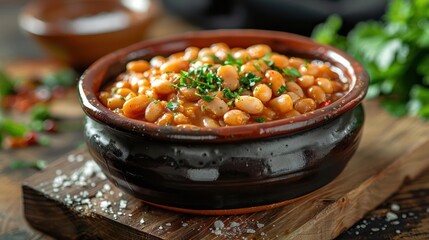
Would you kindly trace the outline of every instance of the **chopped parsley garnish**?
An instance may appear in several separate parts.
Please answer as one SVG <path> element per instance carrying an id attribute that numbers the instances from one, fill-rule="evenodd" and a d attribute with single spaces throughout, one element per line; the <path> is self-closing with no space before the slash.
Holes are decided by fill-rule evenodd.
<path id="1" fill-rule="evenodd" d="M 212 60 L 216 63 L 218 63 L 223 62 L 215 55 L 208 55 L 211 59 L 212 57 Z"/>
<path id="2" fill-rule="evenodd" d="M 166 106 L 170 111 L 175 111 L 180 106 L 179 103 L 175 102 L 168 102 Z"/>
<path id="3" fill-rule="evenodd" d="M 275 67 L 274 61 L 269 59 L 263 59 L 263 60 L 268 66 L 272 68 L 274 65 Z"/>
<path id="4" fill-rule="evenodd" d="M 305 68 L 308 68 L 309 64 L 309 61 L 306 59 L 304 59 L 304 64 Z"/>
<path id="5" fill-rule="evenodd" d="M 273 60 L 267 59 L 263 59 L 263 60 L 270 68 L 279 72 L 283 72 L 282 71 L 279 67 L 276 66 Z"/>
<path id="6" fill-rule="evenodd" d="M 233 98 L 237 97 L 238 93 L 237 92 L 233 92 L 230 88 L 225 88 L 223 91 L 223 97 L 227 98 L 228 99 L 235 99 Z"/>
<path id="7" fill-rule="evenodd" d="M 221 65 L 236 65 L 240 66 L 244 64 L 243 63 L 242 59 L 238 58 L 240 59 L 235 59 L 229 52 L 226 57 L 226 61 Z"/>
<path id="8" fill-rule="evenodd" d="M 262 117 L 258 118 L 255 118 L 254 121 L 260 123 L 262 123 L 266 121 L 266 119 Z"/>
<path id="9" fill-rule="evenodd" d="M 234 99 L 240 96 L 244 91 L 248 90 L 247 88 L 243 88 L 241 85 L 238 90 L 234 91 L 230 90 L 232 89 L 227 88 L 223 89 L 223 97 L 229 99 L 229 100 Z"/>
<path id="10" fill-rule="evenodd" d="M 216 75 L 216 71 L 210 67 L 212 65 L 203 65 L 188 72 L 181 71 L 181 76 L 178 84 L 175 85 L 176 88 L 185 87 L 190 88 L 194 88 L 199 92 L 196 95 L 209 102 L 213 100 L 215 96 L 209 96 L 208 93 L 215 91 L 222 91 L 222 78 Z"/>
<path id="11" fill-rule="evenodd" d="M 200 97 L 207 102 L 209 102 L 213 101 L 216 96 L 216 95 L 211 96 L 209 95 L 204 95 L 197 93 L 194 94 Z"/>
<path id="12" fill-rule="evenodd" d="M 283 85 L 278 89 L 277 94 L 278 95 L 280 95 L 284 93 L 287 89 L 288 88 L 284 85 Z"/>
<path id="13" fill-rule="evenodd" d="M 241 83 L 245 86 L 243 87 L 249 88 L 255 86 L 257 82 L 259 82 L 263 80 L 262 78 L 258 76 L 253 73 L 246 73 L 244 77 L 240 78 L 240 83 Z"/>
<path id="14" fill-rule="evenodd" d="M 262 71 L 259 65 L 257 64 L 253 64 L 253 65 L 255 68 L 256 69 L 260 72 Z"/>
<path id="15" fill-rule="evenodd" d="M 282 70 L 284 74 L 285 74 L 292 77 L 301 77 L 301 73 L 295 68 L 291 67 L 289 68 L 285 68 Z"/>
<path id="16" fill-rule="evenodd" d="M 268 53 L 264 55 L 263 59 L 266 60 L 266 59 L 271 57 L 272 56 L 272 52 L 268 52 Z"/>

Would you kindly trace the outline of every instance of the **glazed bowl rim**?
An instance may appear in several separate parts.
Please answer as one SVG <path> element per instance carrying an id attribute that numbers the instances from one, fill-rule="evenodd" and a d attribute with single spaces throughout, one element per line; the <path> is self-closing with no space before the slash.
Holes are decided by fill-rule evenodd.
<path id="1" fill-rule="evenodd" d="M 227 30 L 214 30 L 189 32 L 168 37 L 140 42 L 106 55 L 95 62 L 84 72 L 79 81 L 78 86 L 79 97 L 82 108 L 88 117 L 111 128 L 143 136 L 148 136 L 158 139 L 177 141 L 207 142 L 248 140 L 294 133 L 303 130 L 312 128 L 327 122 L 341 115 L 357 106 L 364 98 L 368 89 L 369 79 L 368 75 L 361 64 L 342 51 L 333 47 L 317 43 L 306 37 L 290 33 L 265 30 L 242 29 L 231 29 Z M 155 45 L 169 44 L 195 38 L 202 39 L 222 36 L 227 37 L 246 38 L 266 36 L 266 40 L 271 39 L 296 43 L 306 45 L 312 51 L 304 51 L 315 59 L 319 56 L 326 56 L 340 64 L 349 72 L 351 84 L 347 93 L 340 99 L 327 106 L 296 117 L 239 126 L 233 126 L 214 128 L 202 128 L 194 129 L 169 126 L 159 126 L 153 123 L 128 118 L 116 114 L 101 103 L 96 94 L 99 89 L 93 90 L 96 78 L 103 78 L 111 66 L 125 60 L 133 54 Z"/>
<path id="2" fill-rule="evenodd" d="M 36 12 L 51 3 L 53 1 L 45 0 L 36 0 L 26 4 L 21 10 L 18 17 L 18 21 L 20 28 L 31 34 L 39 36 L 61 36 L 65 35 L 82 36 L 88 36 L 101 35 L 121 32 L 140 25 L 152 20 L 160 11 L 158 4 L 155 0 L 148 0 L 148 7 L 144 12 L 140 12 L 133 10 L 124 4 L 122 0 L 110 0 L 110 1 L 119 3 L 132 11 L 140 14 L 139 18 L 133 18 L 126 27 L 112 30 L 110 31 L 93 32 L 89 33 L 80 33 L 70 30 L 64 29 L 61 24 L 56 21 L 47 21 L 39 19 L 35 16 Z M 53 3 L 59 4 L 70 3 L 75 4 L 79 4 L 79 1 L 61 0 Z M 91 0 L 94 1 L 104 1 L 102 0 Z"/>

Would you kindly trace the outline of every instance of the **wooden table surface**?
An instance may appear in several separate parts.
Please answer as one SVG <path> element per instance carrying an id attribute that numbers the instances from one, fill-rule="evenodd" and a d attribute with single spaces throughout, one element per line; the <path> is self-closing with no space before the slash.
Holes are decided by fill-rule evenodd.
<path id="1" fill-rule="evenodd" d="M 13 160 L 32 161 L 42 159 L 51 162 L 60 156 L 83 145 L 82 122 L 82 115 L 75 95 L 72 91 L 65 99 L 54 104 L 54 108 L 59 109 L 68 108 L 67 114 L 59 115 L 65 130 L 51 136 L 53 140 L 49 147 L 32 147 L 16 150 L 0 150 L 0 199 L 0 240 L 7 239 L 49 239 L 49 237 L 31 228 L 26 222 L 23 216 L 21 182 L 27 177 L 34 174 L 37 170 L 29 169 L 12 170 L 8 167 Z M 429 239 L 429 169 L 419 178 L 411 182 L 406 182 L 399 192 L 395 194 L 367 215 L 359 222 L 339 236 L 340 239 Z M 13 59 L 21 59 L 31 57 L 40 57 L 40 53 L 36 46 L 23 36 L 17 28 L 16 18 L 19 8 L 27 1 L 21 0 L 15 1 L 8 0 L 0 2 L 0 26 L 4 34 L 0 34 L 0 67 Z M 151 30 L 148 37 L 163 36 L 174 33 L 197 29 L 185 23 L 176 18 L 164 14 Z M 386 221 L 392 211 L 399 217 L 397 221 Z M 397 141 L 402 141 L 399 135 Z"/>

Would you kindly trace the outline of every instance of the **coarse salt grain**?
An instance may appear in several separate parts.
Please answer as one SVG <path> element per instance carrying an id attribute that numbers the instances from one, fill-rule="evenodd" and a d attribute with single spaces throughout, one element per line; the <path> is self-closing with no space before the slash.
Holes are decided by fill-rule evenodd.
<path id="1" fill-rule="evenodd" d="M 106 192 L 110 191 L 111 190 L 111 186 L 107 183 L 103 186 L 103 191 Z"/>
<path id="2" fill-rule="evenodd" d="M 96 198 L 102 198 L 103 197 L 103 193 L 101 191 L 97 191 L 96 196 L 95 194 Z"/>
<path id="3" fill-rule="evenodd" d="M 378 228 L 371 228 L 371 231 L 376 232 L 380 231 L 380 229 Z"/>
<path id="4" fill-rule="evenodd" d="M 75 160 L 78 162 L 82 162 L 84 159 L 83 155 L 77 155 L 76 157 L 75 155 Z"/>
<path id="5" fill-rule="evenodd" d="M 59 176 L 58 176 L 53 179 L 52 186 L 54 188 L 58 188 L 62 186 L 67 177 L 66 175 L 61 175 Z"/>
<path id="6" fill-rule="evenodd" d="M 74 162 L 75 160 L 75 155 L 68 155 L 67 160 L 70 162 Z"/>
<path id="7" fill-rule="evenodd" d="M 220 236 L 222 233 L 220 229 L 217 229 L 213 231 L 214 234 L 218 236 Z"/>
<path id="8" fill-rule="evenodd" d="M 253 229 L 248 229 L 247 228 L 246 233 L 250 234 L 254 234 L 256 231 Z"/>
<path id="9" fill-rule="evenodd" d="M 184 223 L 183 222 L 182 227 L 187 227 L 188 225 L 188 223 Z"/>
<path id="10" fill-rule="evenodd" d="M 103 200 L 105 201 L 101 201 L 100 204 L 100 208 L 105 209 L 109 208 L 110 207 L 112 203 L 109 201 Z"/>
<path id="11" fill-rule="evenodd" d="M 388 213 L 387 211 L 386 217 L 386 221 L 390 222 L 391 221 L 398 219 L 398 218 L 397 214 L 394 213 L 389 211 Z"/>
<path id="12" fill-rule="evenodd" d="M 139 222 L 140 224 L 144 224 L 145 222 L 144 218 L 141 218 Z"/>
<path id="13" fill-rule="evenodd" d="M 171 223 L 166 223 L 165 226 L 171 226 Z"/>
<path id="14" fill-rule="evenodd" d="M 233 228 L 238 227 L 241 225 L 237 222 L 234 221 L 230 223 L 230 227 Z"/>
<path id="15" fill-rule="evenodd" d="M 127 206 L 127 201 L 122 199 L 121 199 L 119 203 L 119 208 L 121 209 L 125 209 Z"/>
<path id="16" fill-rule="evenodd" d="M 264 224 L 258 222 L 257 225 L 258 228 L 261 228 L 265 226 Z"/>
<path id="17" fill-rule="evenodd" d="M 224 227 L 224 223 L 220 220 L 216 220 L 214 223 L 215 230 L 216 229 L 223 229 Z"/>
<path id="18" fill-rule="evenodd" d="M 397 204 L 392 204 L 391 206 L 391 210 L 394 211 L 399 211 L 400 210 L 400 206 Z"/>

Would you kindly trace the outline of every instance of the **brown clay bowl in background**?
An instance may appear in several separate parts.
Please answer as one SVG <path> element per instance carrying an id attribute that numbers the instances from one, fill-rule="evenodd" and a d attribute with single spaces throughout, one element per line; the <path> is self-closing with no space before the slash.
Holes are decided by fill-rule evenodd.
<path id="1" fill-rule="evenodd" d="M 364 112 L 360 104 L 365 95 L 368 85 L 368 76 L 360 64 L 341 51 L 331 47 L 318 44 L 305 37 L 287 33 L 256 30 L 220 30 L 190 33 L 159 40 L 142 42 L 110 54 L 97 61 L 83 74 L 78 85 L 81 104 L 86 116 L 85 134 L 89 151 L 111 181 L 126 192 L 148 203 L 177 211 L 201 214 L 236 214 L 263 210 L 282 205 L 325 185 L 335 178 L 343 169 L 358 147 L 364 120 Z M 273 51 L 293 56 L 326 61 L 342 70 L 350 85 L 350 91 L 342 98 L 328 106 L 297 117 L 269 122 L 242 126 L 211 128 L 196 130 L 165 126 L 160 126 L 119 116 L 103 106 L 96 96 L 100 88 L 124 70 L 127 62 L 136 59 L 149 59 L 156 55 L 166 55 L 183 50 L 189 46 L 205 47 L 217 42 L 223 42 L 232 47 L 246 47 L 254 44 L 265 43 L 272 47 Z"/>
<path id="2" fill-rule="evenodd" d="M 115 50 L 125 47 L 142 40 L 150 24 L 154 19 L 158 12 L 159 8 L 157 0 L 59 0 L 37 0 L 31 2 L 25 6 L 20 15 L 19 20 L 20 26 L 36 40 L 46 51 L 50 55 L 54 58 L 70 65 L 79 70 L 83 70 L 99 58 Z"/>

